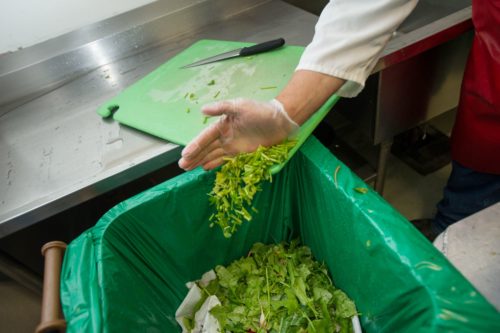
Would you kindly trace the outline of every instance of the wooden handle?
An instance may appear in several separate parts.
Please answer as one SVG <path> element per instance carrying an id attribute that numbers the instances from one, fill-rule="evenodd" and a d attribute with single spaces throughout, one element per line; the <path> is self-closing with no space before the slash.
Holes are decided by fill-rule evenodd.
<path id="1" fill-rule="evenodd" d="M 44 271 L 42 304 L 41 309 L 41 319 L 40 323 L 36 329 L 35 333 L 46 333 L 65 332 L 66 327 L 66 323 L 63 317 L 60 302 L 60 276 L 63 256 L 66 248 L 66 243 L 59 241 L 54 241 L 48 243 L 43 246 L 41 252 L 45 258 Z"/>

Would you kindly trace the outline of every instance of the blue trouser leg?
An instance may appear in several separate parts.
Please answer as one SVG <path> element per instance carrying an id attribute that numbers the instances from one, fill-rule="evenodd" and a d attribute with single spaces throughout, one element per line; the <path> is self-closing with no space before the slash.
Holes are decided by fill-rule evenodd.
<path id="1" fill-rule="evenodd" d="M 440 233 L 450 225 L 495 203 L 500 202 L 500 175 L 481 173 L 465 167 L 454 161 L 452 163 L 452 171 L 445 188 L 443 192 L 443 199 L 437 204 L 437 213 L 433 221 L 433 228 L 436 233 Z"/>

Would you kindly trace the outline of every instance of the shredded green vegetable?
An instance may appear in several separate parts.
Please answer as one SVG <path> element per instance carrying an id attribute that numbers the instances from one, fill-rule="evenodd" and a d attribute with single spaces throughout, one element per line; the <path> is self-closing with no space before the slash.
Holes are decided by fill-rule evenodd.
<path id="1" fill-rule="evenodd" d="M 334 181 L 336 188 L 338 188 L 337 177 L 338 173 L 340 170 L 341 166 L 340 165 L 336 167 L 334 174 Z"/>
<path id="2" fill-rule="evenodd" d="M 298 333 L 307 332 L 311 333 L 352 332 L 352 318 L 357 312 L 354 304 L 344 292 L 334 287 L 325 265 L 315 261 L 309 248 L 301 245 L 297 240 L 288 245 L 283 243 L 275 245 L 254 244 L 247 256 L 235 261 L 227 267 L 217 266 L 215 270 L 217 277 L 202 289 L 204 294 L 198 305 L 200 306 L 209 295 L 216 295 L 222 304 L 213 308 L 210 312 L 218 321 L 222 332 L 287 333 Z"/>
<path id="3" fill-rule="evenodd" d="M 216 212 L 210 217 L 211 225 L 217 224 L 221 227 L 225 237 L 229 238 L 245 220 L 250 221 L 252 217 L 249 211 L 257 211 L 252 205 L 253 196 L 260 190 L 262 181 L 272 180 L 270 169 L 273 165 L 283 163 L 288 157 L 289 152 L 296 142 L 294 141 L 288 141 L 282 144 L 269 147 L 264 147 L 260 146 L 257 150 L 251 153 L 245 153 L 232 157 L 225 158 L 226 162 L 217 173 L 213 189 L 209 194 L 211 204 L 215 206 Z"/>
<path id="4" fill-rule="evenodd" d="M 369 189 L 368 191 L 368 188 L 362 187 L 358 187 L 354 188 L 355 191 L 359 193 L 364 194 L 368 193 Z"/>

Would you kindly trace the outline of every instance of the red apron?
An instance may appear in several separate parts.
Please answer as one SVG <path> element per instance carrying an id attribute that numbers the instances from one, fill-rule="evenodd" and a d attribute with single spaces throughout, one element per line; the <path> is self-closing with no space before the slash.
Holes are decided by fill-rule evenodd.
<path id="1" fill-rule="evenodd" d="M 500 174 L 500 0 L 473 0 L 472 11 L 472 19 L 475 30 L 475 34 L 472 47 L 465 70 L 456 122 L 453 129 L 451 147 L 453 159 L 463 165 L 476 171 L 495 174 Z"/>

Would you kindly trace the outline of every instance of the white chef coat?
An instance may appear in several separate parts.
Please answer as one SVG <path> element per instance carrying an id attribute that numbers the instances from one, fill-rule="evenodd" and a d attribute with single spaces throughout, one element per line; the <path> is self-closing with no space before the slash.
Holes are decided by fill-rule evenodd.
<path id="1" fill-rule="evenodd" d="M 346 83 L 340 88 L 337 94 L 343 97 L 354 97 L 363 89 L 366 79 L 371 73 L 383 49 L 393 33 L 402 22 L 411 12 L 417 4 L 417 0 L 331 0 L 322 12 L 315 28 L 315 34 L 312 41 L 306 48 L 296 69 L 309 70 L 345 79 Z"/>

